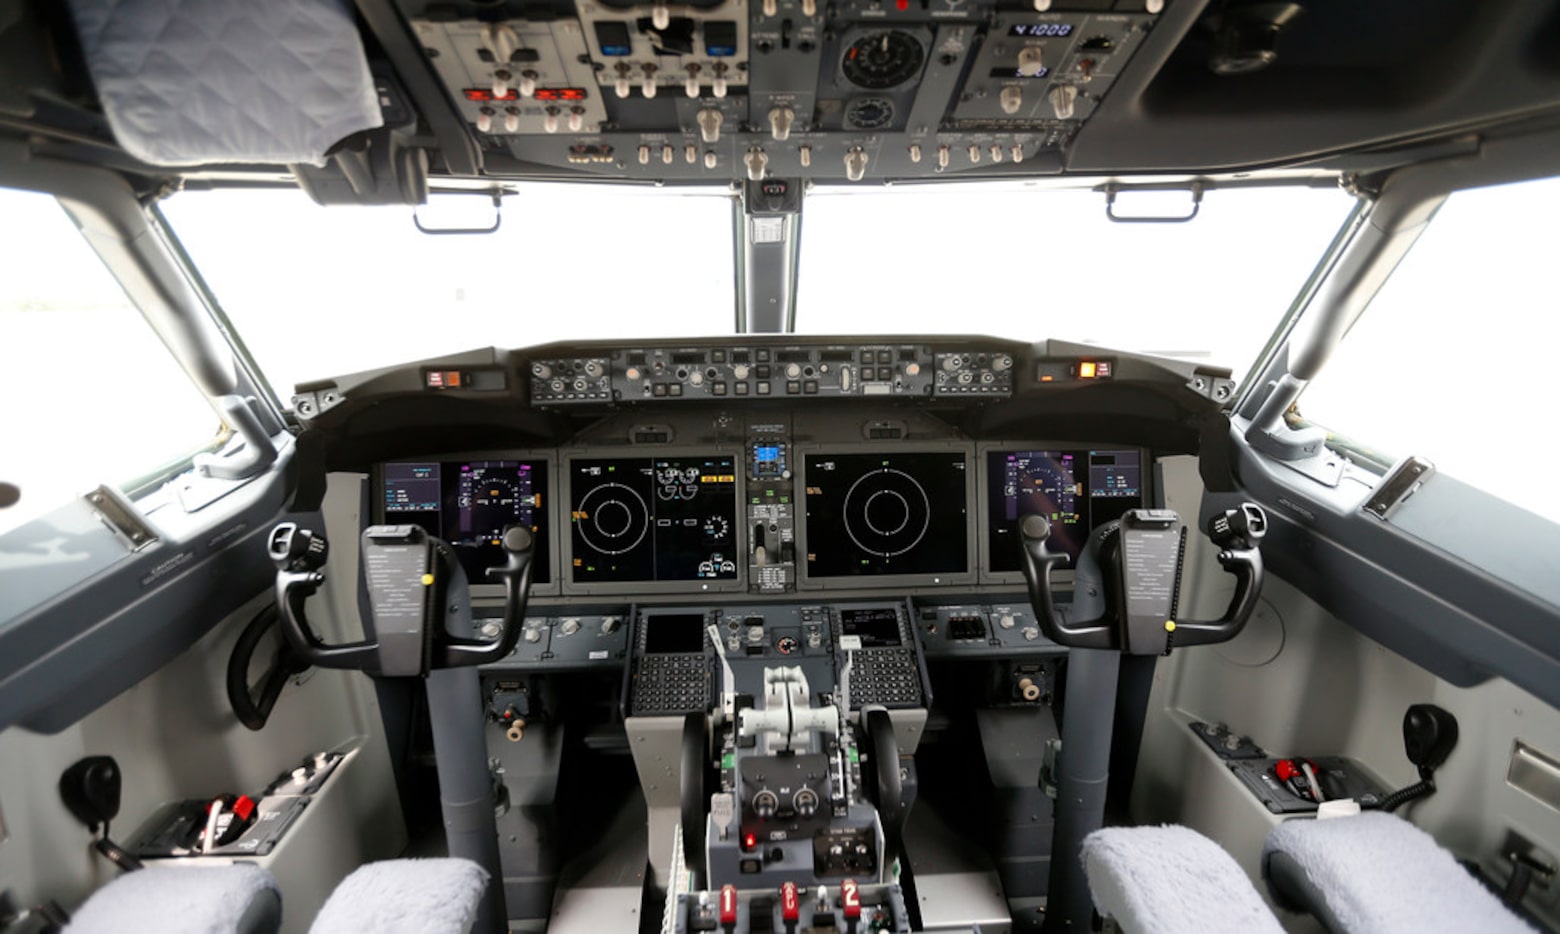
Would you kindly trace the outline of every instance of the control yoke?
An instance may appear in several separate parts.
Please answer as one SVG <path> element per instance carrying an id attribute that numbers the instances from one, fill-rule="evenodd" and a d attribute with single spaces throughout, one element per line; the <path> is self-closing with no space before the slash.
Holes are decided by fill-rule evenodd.
<path id="1" fill-rule="evenodd" d="M 1133 509 L 1118 521 L 1097 528 L 1078 560 L 1074 604 L 1066 609 L 1056 606 L 1049 572 L 1067 557 L 1046 547 L 1051 525 L 1042 515 L 1026 515 L 1018 525 L 1023 552 L 1021 565 L 1041 630 L 1052 641 L 1068 647 L 1115 650 L 1134 655 L 1159 655 L 1173 647 L 1225 642 L 1239 633 L 1254 609 L 1262 586 L 1263 567 L 1258 544 L 1267 530 L 1267 518 L 1261 507 L 1249 502 L 1211 518 L 1206 533 L 1221 549 L 1217 557 L 1222 567 L 1236 578 L 1236 591 L 1224 615 L 1214 622 L 1174 619 L 1186 530 L 1174 510 Z M 1104 593 L 1103 609 L 1095 593 L 1096 587 Z M 1085 620 L 1071 617 L 1093 615 Z"/>
<path id="2" fill-rule="evenodd" d="M 362 541 L 363 566 L 373 618 L 373 637 L 359 642 L 329 646 L 319 639 L 305 619 L 304 604 L 326 579 L 322 571 L 330 550 L 323 536 L 288 522 L 279 524 L 269 536 L 269 555 L 278 568 L 274 591 L 283 633 L 295 650 L 315 666 L 363 670 L 386 676 L 418 676 L 432 669 L 480 665 L 503 658 L 513 650 L 521 634 L 531 577 L 534 538 L 530 530 L 517 525 L 506 529 L 501 540 L 507 561 L 503 567 L 488 569 L 488 576 L 504 584 L 505 600 L 501 632 L 490 640 L 452 635 L 449 623 L 456 623 L 458 631 L 469 631 L 469 600 L 465 576 L 450 548 L 415 525 L 373 526 L 364 531 Z"/>

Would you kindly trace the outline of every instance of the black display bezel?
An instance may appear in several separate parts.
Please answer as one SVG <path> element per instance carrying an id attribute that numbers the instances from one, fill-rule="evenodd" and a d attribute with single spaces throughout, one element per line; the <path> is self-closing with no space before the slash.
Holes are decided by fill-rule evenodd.
<path id="1" fill-rule="evenodd" d="M 921 442 L 910 444 L 896 442 L 891 445 L 880 443 L 819 443 L 794 445 L 793 468 L 797 474 L 798 506 L 794 524 L 796 543 L 796 575 L 798 590 L 886 588 L 900 586 L 923 587 L 968 584 L 977 581 L 975 530 L 970 525 L 971 509 L 977 504 L 975 478 L 973 474 L 973 445 L 962 442 Z M 895 457 L 944 454 L 962 454 L 965 474 L 965 523 L 967 532 L 964 553 L 964 570 L 957 572 L 931 572 L 896 574 L 837 575 L 812 575 L 806 556 L 809 552 L 807 494 L 809 483 L 807 462 L 810 457 L 829 456 L 881 455 Z"/>
<path id="2" fill-rule="evenodd" d="M 725 445 L 701 446 L 658 446 L 651 448 L 584 448 L 568 450 L 560 457 L 557 538 L 561 554 L 560 573 L 561 592 L 566 595 L 633 594 L 685 594 L 743 592 L 747 589 L 747 550 L 750 546 L 742 529 L 745 488 L 744 454 L 742 448 Z M 727 457 L 732 460 L 734 481 L 732 524 L 734 556 L 737 566 L 736 578 L 723 580 L 699 580 L 659 581 L 653 580 L 576 582 L 573 578 L 574 542 L 572 518 L 574 464 L 578 461 L 684 459 L 698 457 Z"/>

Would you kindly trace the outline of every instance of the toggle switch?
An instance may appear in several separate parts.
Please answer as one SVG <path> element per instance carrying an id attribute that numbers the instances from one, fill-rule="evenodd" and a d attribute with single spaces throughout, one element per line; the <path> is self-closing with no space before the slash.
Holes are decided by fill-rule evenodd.
<path id="1" fill-rule="evenodd" d="M 504 127 L 506 132 L 510 133 L 514 133 L 518 131 L 520 114 L 517 108 L 511 107 L 506 109 L 504 119 Z"/>
<path id="2" fill-rule="evenodd" d="M 938 149 L 937 161 L 938 169 L 941 170 L 946 169 L 950 163 L 950 148 L 946 145 L 941 145 Z"/>
<path id="3" fill-rule="evenodd" d="M 492 130 L 494 112 L 491 108 L 482 107 L 476 119 L 476 127 L 480 132 L 487 133 Z"/>
<path id="4" fill-rule="evenodd" d="M 1077 88 L 1070 85 L 1056 85 L 1049 91 L 1048 98 L 1053 108 L 1057 119 L 1071 119 L 1074 114 Z"/>
<path id="5" fill-rule="evenodd" d="M 776 141 L 784 141 L 788 139 L 795 116 L 795 111 L 789 107 L 775 107 L 770 110 L 768 115 L 772 137 Z"/>
<path id="6" fill-rule="evenodd" d="M 697 98 L 700 94 L 700 86 L 699 75 L 702 69 L 698 63 L 691 63 L 686 66 L 687 75 L 685 81 L 685 93 L 688 98 Z"/>
<path id="7" fill-rule="evenodd" d="M 768 160 L 767 154 L 761 149 L 754 148 L 749 150 L 746 154 L 744 161 L 747 169 L 748 177 L 751 181 L 761 181 L 764 177 Z"/>
<path id="8" fill-rule="evenodd" d="M 845 154 L 844 161 L 847 179 L 853 182 L 863 180 L 869 159 L 864 150 L 859 147 L 854 147 Z"/>
<path id="9" fill-rule="evenodd" d="M 804 169 L 810 167 L 812 163 L 812 148 L 808 145 L 804 145 L 799 148 L 799 156 L 801 165 Z"/>
<path id="10" fill-rule="evenodd" d="M 667 5 L 662 2 L 658 2 L 652 5 L 651 18 L 653 27 L 657 30 L 664 30 L 670 25 L 670 11 Z"/>
<path id="11" fill-rule="evenodd" d="M 923 152 L 919 143 L 909 145 L 909 157 L 912 163 L 917 164 L 921 163 Z"/>
<path id="12" fill-rule="evenodd" d="M 517 87 L 519 93 L 522 98 L 530 98 L 534 96 L 536 89 L 537 73 L 532 70 L 523 71 Z"/>
<path id="13" fill-rule="evenodd" d="M 559 122 L 560 110 L 554 106 L 550 106 L 546 108 L 544 116 L 544 131 L 549 134 L 556 133 L 559 127 Z"/>
<path id="14" fill-rule="evenodd" d="M 1010 85 L 1003 88 L 1000 94 L 1000 104 L 1004 114 L 1015 114 L 1021 109 L 1023 101 L 1023 94 L 1021 86 Z"/>
<path id="15" fill-rule="evenodd" d="M 585 112 L 584 108 L 576 105 L 570 109 L 568 117 L 568 127 L 571 132 L 579 132 L 583 126 L 583 119 Z"/>
<path id="16" fill-rule="evenodd" d="M 655 97 L 657 89 L 655 74 L 657 70 L 657 66 L 651 63 L 645 63 L 642 67 L 641 90 L 644 97 L 648 99 Z"/>
<path id="17" fill-rule="evenodd" d="M 723 116 L 720 111 L 713 108 L 706 108 L 699 111 L 697 121 L 701 131 L 702 141 L 707 144 L 713 144 L 719 140 Z"/>
<path id="18" fill-rule="evenodd" d="M 503 100 L 508 97 L 512 75 L 508 70 L 499 70 L 494 73 L 491 87 L 494 100 Z"/>

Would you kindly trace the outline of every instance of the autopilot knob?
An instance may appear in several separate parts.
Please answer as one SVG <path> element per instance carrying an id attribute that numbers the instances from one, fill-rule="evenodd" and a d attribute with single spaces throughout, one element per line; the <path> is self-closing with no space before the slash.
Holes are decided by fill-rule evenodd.
<path id="1" fill-rule="evenodd" d="M 578 632 L 580 628 L 580 621 L 576 618 L 565 618 L 560 625 L 560 633 L 565 636 L 572 635 Z"/>
<path id="2" fill-rule="evenodd" d="M 602 620 L 600 628 L 602 634 L 610 635 L 615 632 L 620 628 L 621 622 L 618 617 L 609 616 Z"/>

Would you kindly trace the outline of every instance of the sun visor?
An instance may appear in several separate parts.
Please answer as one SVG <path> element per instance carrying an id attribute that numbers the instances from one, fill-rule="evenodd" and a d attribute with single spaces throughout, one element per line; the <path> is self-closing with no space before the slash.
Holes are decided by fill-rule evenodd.
<path id="1" fill-rule="evenodd" d="M 362 43 L 347 2 L 336 0 L 71 0 L 70 6 L 102 107 L 119 143 L 132 156 L 158 167 L 221 164 L 324 164 L 326 152 L 346 136 L 382 125 L 382 116 Z"/>

